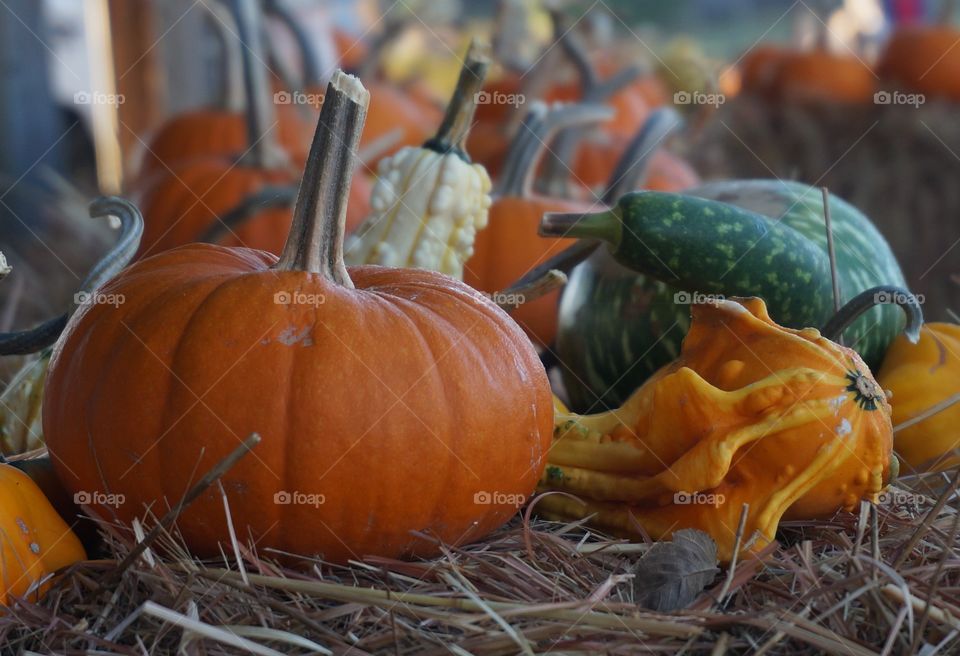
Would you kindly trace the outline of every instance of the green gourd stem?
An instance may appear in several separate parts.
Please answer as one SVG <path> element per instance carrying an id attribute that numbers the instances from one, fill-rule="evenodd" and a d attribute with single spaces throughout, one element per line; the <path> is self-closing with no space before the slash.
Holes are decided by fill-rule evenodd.
<path id="1" fill-rule="evenodd" d="M 222 216 L 197 240 L 206 243 L 217 243 L 228 234 L 234 234 L 234 230 L 244 224 L 262 211 L 292 207 L 297 197 L 298 187 L 294 185 L 284 186 L 266 186 L 247 196 L 236 206 Z"/>
<path id="2" fill-rule="evenodd" d="M 290 232 L 275 269 L 287 271 L 304 271 L 319 274 L 337 284 L 351 288 L 353 284 L 347 272 L 343 257 L 343 245 L 349 189 L 355 166 L 356 154 L 369 103 L 369 93 L 358 79 L 338 70 L 328 84 L 317 127 L 308 156 L 296 203 Z"/>
<path id="3" fill-rule="evenodd" d="M 867 311 L 877 305 L 886 304 L 896 305 L 902 309 L 906 318 L 906 324 L 903 331 L 910 342 L 915 344 L 919 341 L 921 329 L 924 321 L 921 307 L 916 296 L 907 290 L 897 286 L 883 285 L 866 290 L 855 296 L 837 311 L 835 315 L 826 322 L 821 330 L 823 336 L 836 342 L 843 332 L 848 327 Z"/>
<path id="4" fill-rule="evenodd" d="M 612 257 L 625 267 L 687 291 L 732 296 L 755 295 L 765 299 L 774 308 L 779 322 L 785 325 L 821 326 L 833 312 L 829 264 L 826 254 L 806 236 L 781 222 L 772 222 L 766 217 L 725 203 L 670 193 L 645 191 L 626 194 L 610 210 L 593 214 L 548 213 L 542 218 L 540 236 L 601 239 L 608 242 Z M 765 262 L 765 273 L 757 274 L 750 262 Z M 784 279 L 786 270 L 790 272 L 789 280 Z"/>
<path id="5" fill-rule="evenodd" d="M 245 101 L 243 68 L 242 59 L 238 54 L 237 48 L 243 46 L 236 42 L 236 31 L 237 27 L 233 15 L 230 10 L 218 2 L 201 3 L 207 12 L 208 22 L 212 29 L 220 46 L 223 64 L 221 73 L 222 85 L 220 97 L 220 106 L 232 112 L 240 113 L 244 111 Z"/>
<path id="6" fill-rule="evenodd" d="M 246 124 L 248 140 L 248 149 L 241 158 L 241 163 L 257 168 L 283 168 L 288 162 L 283 150 L 277 145 L 275 135 L 276 121 L 270 84 L 267 77 L 262 44 L 262 19 L 259 0 L 231 0 L 231 6 L 238 31 L 243 69 L 246 100 Z"/>
<path id="7" fill-rule="evenodd" d="M 652 112 L 635 136 L 629 143 L 610 176 L 607 187 L 602 196 L 603 204 L 612 205 L 624 194 L 638 189 L 643 186 L 649 173 L 650 162 L 662 143 L 682 125 L 683 120 L 674 109 L 665 107 Z"/>
<path id="8" fill-rule="evenodd" d="M 466 157 L 462 147 L 471 127 L 476 107 L 477 95 L 481 90 L 490 65 L 487 46 L 474 39 L 470 44 L 463 63 L 456 86 L 437 132 L 424 146 L 441 153 L 454 151 Z"/>
<path id="9" fill-rule="evenodd" d="M 95 264 L 81 284 L 75 296 L 75 302 L 66 313 L 51 319 L 29 330 L 4 333 L 0 333 L 0 355 L 24 355 L 40 351 L 56 342 L 66 325 L 68 319 L 78 306 L 76 303 L 87 297 L 112 278 L 132 260 L 139 246 L 143 231 L 143 219 L 138 209 L 127 200 L 117 197 L 102 197 L 94 201 L 90 207 L 90 216 L 97 219 L 106 216 L 116 216 L 121 222 L 120 234 L 116 244 Z"/>
<path id="10" fill-rule="evenodd" d="M 293 39 L 299 53 L 303 70 L 303 76 L 302 87 L 309 88 L 319 84 L 320 72 L 317 67 L 319 59 L 311 37 L 303 25 L 292 12 L 284 0 L 265 0 L 264 9 L 267 14 L 276 18 L 286 29 Z"/>
<path id="11" fill-rule="evenodd" d="M 533 180 L 538 164 L 543 157 L 548 143 L 557 131 L 573 125 L 608 120 L 613 114 L 611 109 L 602 105 L 589 105 L 581 103 L 569 104 L 555 103 L 549 106 L 541 101 L 535 101 L 525 117 L 510 146 L 505 159 L 506 164 L 495 189 L 495 194 L 502 197 L 507 196 L 527 197 L 532 193 Z"/>

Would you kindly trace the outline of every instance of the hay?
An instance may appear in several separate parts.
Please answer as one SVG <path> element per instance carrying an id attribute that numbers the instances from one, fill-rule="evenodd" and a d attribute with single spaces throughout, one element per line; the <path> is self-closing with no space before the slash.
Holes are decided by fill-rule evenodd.
<path id="1" fill-rule="evenodd" d="M 157 529 L 158 540 L 126 566 L 120 565 L 158 522 L 150 516 L 133 528 L 98 519 L 105 546 L 97 559 L 69 568 L 42 602 L 19 601 L 0 620 L 2 653 L 237 654 L 360 654 L 683 653 L 850 654 L 907 653 L 923 648 L 928 653 L 955 653 L 960 635 L 960 557 L 955 540 L 958 524 L 956 482 L 942 473 L 906 477 L 876 506 L 864 503 L 858 516 L 843 512 L 827 520 L 784 522 L 777 543 L 720 575 L 688 609 L 670 614 L 647 612 L 633 604 L 633 569 L 647 546 L 608 539 L 577 524 L 561 524 L 518 517 L 484 541 L 463 547 L 443 546 L 441 558 L 409 562 L 370 557 L 340 567 L 305 558 L 293 569 L 240 535 L 219 562 L 200 563 L 187 555 L 175 527 Z"/>

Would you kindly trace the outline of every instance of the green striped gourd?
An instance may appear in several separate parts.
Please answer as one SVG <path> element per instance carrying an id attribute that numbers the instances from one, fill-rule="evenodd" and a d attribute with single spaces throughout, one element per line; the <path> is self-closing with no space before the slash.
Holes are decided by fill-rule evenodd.
<path id="1" fill-rule="evenodd" d="M 565 369 L 563 378 L 573 407 L 579 410 L 617 407 L 657 369 L 676 358 L 689 325 L 689 303 L 709 295 L 763 297 L 774 321 L 791 328 L 820 327 L 835 313 L 821 190 L 803 184 L 771 180 L 713 182 L 679 195 L 654 192 L 636 192 L 623 196 L 614 208 L 580 220 L 575 225 L 553 226 L 571 236 L 599 238 L 609 243 L 574 270 L 561 299 L 557 351 Z M 841 301 L 880 284 L 906 287 L 902 272 L 886 241 L 865 215 L 840 198 L 829 197 Z M 866 312 L 843 333 L 845 343 L 858 351 L 872 368 L 878 364 L 887 347 L 903 326 L 902 312 L 894 305 L 879 305 Z"/>

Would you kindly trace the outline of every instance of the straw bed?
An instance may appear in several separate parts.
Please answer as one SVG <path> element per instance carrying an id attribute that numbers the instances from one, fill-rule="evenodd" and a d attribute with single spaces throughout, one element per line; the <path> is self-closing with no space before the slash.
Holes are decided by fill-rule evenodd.
<path id="1" fill-rule="evenodd" d="M 666 614 L 644 610 L 635 605 L 633 571 L 646 547 L 606 538 L 578 525 L 517 518 L 483 542 L 458 548 L 446 546 L 438 559 L 410 562 L 371 558 L 338 567 L 306 559 L 298 569 L 278 564 L 278 554 L 259 552 L 241 537 L 220 563 L 201 563 L 188 557 L 173 527 L 121 573 L 117 568 L 149 526 L 135 529 L 101 522 L 107 556 L 69 569 L 41 603 L 21 602 L 0 619 L 2 653 L 237 654 L 392 654 L 687 653 L 846 654 L 955 653 L 960 632 L 960 554 L 957 549 L 956 482 L 943 474 L 906 477 L 876 506 L 864 503 L 858 515 L 842 513 L 826 520 L 785 522 L 776 543 L 755 558 L 741 559 L 733 572 L 724 570 L 687 610 Z"/>

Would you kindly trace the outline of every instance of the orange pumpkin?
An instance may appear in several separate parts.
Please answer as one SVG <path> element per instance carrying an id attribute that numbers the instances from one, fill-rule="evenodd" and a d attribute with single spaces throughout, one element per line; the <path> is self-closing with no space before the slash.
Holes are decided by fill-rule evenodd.
<path id="1" fill-rule="evenodd" d="M 288 241 L 279 259 L 266 252 L 194 243 L 135 263 L 103 290 L 125 296 L 119 307 L 89 306 L 74 316 L 52 358 L 44 403 L 44 430 L 60 476 L 69 489 L 125 494 L 116 514 L 125 521 L 179 500 L 201 472 L 207 471 L 254 430 L 262 436 L 261 445 L 222 477 L 237 535 L 252 535 L 259 546 L 296 554 L 318 554 L 335 563 L 373 553 L 385 557 L 437 554 L 438 544 L 411 534 L 419 530 L 452 545 L 479 538 L 508 520 L 540 476 L 552 430 L 552 396 L 544 369 L 525 334 L 491 300 L 452 278 L 425 270 L 364 266 L 347 269 L 341 259 L 346 196 L 368 96 L 359 81 L 338 71 L 328 87 Z M 219 493 L 203 494 L 179 516 L 177 526 L 189 548 L 199 556 L 215 556 L 230 537 Z"/>
<path id="2" fill-rule="evenodd" d="M 904 88 L 934 97 L 941 97 L 960 102 L 960 50 L 956 47 L 960 39 L 960 31 L 947 25 L 930 26 L 912 26 L 901 28 L 895 32 L 886 47 L 877 66 L 878 74 Z"/>
<path id="3" fill-rule="evenodd" d="M 477 232 L 473 254 L 464 267 L 464 281 L 472 287 L 490 293 L 504 290 L 534 268 L 573 244 L 575 240 L 554 240 L 538 237 L 537 230 L 543 213 L 555 211 L 582 211 L 591 205 L 570 200 L 545 196 L 533 193 L 532 182 L 537 166 L 552 135 L 565 126 L 608 118 L 610 113 L 598 107 L 562 105 L 547 106 L 538 101 L 533 104 L 506 159 L 507 165 L 494 191 L 495 197 L 489 210 L 487 227 Z M 513 317 L 534 341 L 542 345 L 551 345 L 556 334 L 559 291 L 554 291 L 535 300 L 520 304 L 510 312 Z"/>
<path id="4" fill-rule="evenodd" d="M 141 184 L 147 184 L 157 176 L 168 176 L 171 170 L 198 158 L 235 156 L 248 148 L 247 120 L 244 114 L 210 109 L 193 111 L 178 115 L 163 125 L 152 138 L 143 153 L 138 178 Z M 305 159 L 307 146 L 309 142 L 309 131 L 305 123 L 292 105 L 278 105 L 276 132 L 278 143 L 294 162 L 302 164 Z"/>
<path id="5" fill-rule="evenodd" d="M 149 255 L 199 239 L 221 217 L 249 196 L 262 190 L 264 186 L 296 183 L 296 174 L 284 153 L 275 145 L 271 128 L 273 103 L 267 91 L 266 77 L 260 55 L 258 3 L 254 0 L 245 0 L 238 4 L 237 24 L 246 47 L 242 50 L 245 63 L 248 104 L 246 119 L 247 140 L 245 147 L 231 153 L 185 160 L 166 175 L 154 176 L 141 191 L 140 200 L 146 225 L 139 255 Z M 289 207 L 261 211 L 225 239 L 227 244 L 238 244 L 278 251 L 282 246 L 291 215 Z"/>
<path id="6" fill-rule="evenodd" d="M 36 601 L 49 587 L 51 574 L 71 564 L 86 559 L 86 554 L 80 541 L 50 503 L 39 488 L 27 474 L 8 464 L 0 464 L 0 526 L 3 536 L 0 540 L 0 606 L 10 605 L 15 597 L 22 597 L 32 590 L 31 600 Z"/>
<path id="7" fill-rule="evenodd" d="M 166 175 L 169 170 L 184 161 L 200 157 L 230 156 L 244 151 L 248 145 L 247 123 L 243 111 L 251 101 L 244 87 L 244 66 L 249 65 L 250 59 L 242 54 L 246 46 L 236 37 L 237 17 L 226 7 L 218 3 L 203 3 L 202 7 L 210 14 L 209 25 L 215 29 L 224 53 L 222 76 L 225 82 L 225 91 L 221 108 L 207 108 L 181 113 L 163 124 L 143 148 L 137 174 L 141 185 L 157 175 Z M 297 108 L 289 104 L 277 104 L 276 141 L 298 164 L 302 164 L 310 138 L 310 125 L 304 121 Z"/>
<path id="8" fill-rule="evenodd" d="M 878 79 L 869 65 L 855 56 L 848 54 L 834 54 L 822 49 L 817 49 L 809 52 L 799 52 L 789 55 L 779 64 L 777 80 L 775 84 L 776 94 L 786 101 L 823 103 L 860 104 L 873 102 Z"/>
<path id="9" fill-rule="evenodd" d="M 780 68 L 790 54 L 789 50 L 773 44 L 761 44 L 752 48 L 741 56 L 739 64 L 741 79 L 741 87 L 744 92 L 750 93 L 769 98 L 775 94 Z"/>

